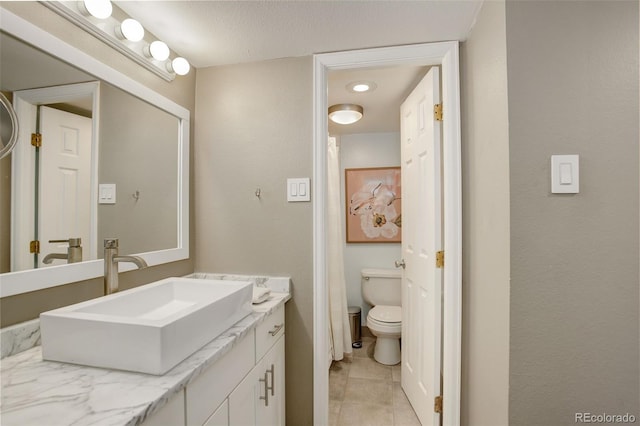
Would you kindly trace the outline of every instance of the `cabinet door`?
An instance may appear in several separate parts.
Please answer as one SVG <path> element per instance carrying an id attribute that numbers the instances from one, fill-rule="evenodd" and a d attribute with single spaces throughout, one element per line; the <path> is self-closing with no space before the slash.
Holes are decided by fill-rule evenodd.
<path id="1" fill-rule="evenodd" d="M 268 382 L 266 387 L 262 381 L 258 388 L 256 420 L 256 425 L 273 426 L 280 426 L 285 424 L 285 390 L 284 351 L 285 347 L 284 337 L 282 335 L 261 361 L 256 368 Z M 268 395 L 265 398 L 265 390 Z"/>
<path id="2" fill-rule="evenodd" d="M 249 374 L 236 388 L 229 397 L 229 426 L 252 426 L 256 425 L 273 426 L 285 426 L 285 382 L 284 359 L 284 336 L 281 336 L 278 340 Z"/>
<path id="3" fill-rule="evenodd" d="M 256 414 L 257 396 L 260 391 L 259 386 L 260 382 L 258 377 L 259 369 L 256 367 L 245 377 L 229 396 L 228 400 L 229 406 L 229 426 L 249 426 L 256 425 Z"/>
<path id="4" fill-rule="evenodd" d="M 229 426 L 229 419 L 228 421 L 229 409 L 228 400 L 225 400 L 211 416 L 205 423 L 203 426 Z"/>
<path id="5" fill-rule="evenodd" d="M 248 374 L 250 375 L 255 362 L 254 343 L 253 333 L 248 333 L 235 347 L 209 368 L 199 377 L 187 386 L 186 393 L 186 414 L 188 426 L 202 426 L 216 409 L 228 396 L 236 386 Z"/>

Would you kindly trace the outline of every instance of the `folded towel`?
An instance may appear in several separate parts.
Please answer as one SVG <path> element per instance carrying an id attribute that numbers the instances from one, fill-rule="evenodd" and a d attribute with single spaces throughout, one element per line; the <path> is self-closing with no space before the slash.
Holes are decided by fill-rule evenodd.
<path id="1" fill-rule="evenodd" d="M 255 286 L 253 288 L 253 297 L 252 302 L 253 304 L 257 304 L 261 303 L 265 301 L 269 298 L 271 290 L 271 289 L 263 287 L 259 287 Z"/>

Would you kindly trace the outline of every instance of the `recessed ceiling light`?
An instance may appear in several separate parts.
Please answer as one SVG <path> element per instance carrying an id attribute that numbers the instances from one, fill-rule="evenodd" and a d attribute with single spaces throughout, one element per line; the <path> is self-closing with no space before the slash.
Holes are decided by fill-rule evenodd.
<path id="1" fill-rule="evenodd" d="M 371 91 L 376 90 L 377 86 L 374 82 L 368 81 L 355 81 L 350 83 L 346 87 L 346 89 L 351 92 L 358 93 L 362 93 Z"/>

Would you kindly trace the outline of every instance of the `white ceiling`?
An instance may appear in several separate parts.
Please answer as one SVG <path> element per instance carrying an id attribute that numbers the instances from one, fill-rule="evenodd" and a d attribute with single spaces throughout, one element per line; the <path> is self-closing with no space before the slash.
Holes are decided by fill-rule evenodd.
<path id="1" fill-rule="evenodd" d="M 401 1 L 340 1 L 330 0 L 310 1 L 306 0 L 288 1 L 269 0 L 263 1 L 117 1 L 116 4 L 128 14 L 141 22 L 146 29 L 167 43 L 172 50 L 188 59 L 196 68 L 308 55 L 317 53 L 448 40 L 465 40 L 481 5 L 481 0 L 460 1 L 456 0 L 435 1 L 427 0 Z"/>
<path id="2" fill-rule="evenodd" d="M 186 58 L 197 68 L 259 61 L 287 57 L 307 56 L 319 53 L 450 40 L 465 40 L 475 21 L 483 0 L 460 1 L 456 0 L 433 1 L 429 0 L 402 1 L 398 0 L 375 1 L 363 0 L 347 1 L 325 0 L 312 1 L 308 0 L 224 1 L 115 1 L 126 14 L 140 21 L 149 32 L 166 42 L 174 52 Z M 330 125 L 330 134 L 389 132 L 399 131 L 399 105 L 426 70 L 416 67 L 401 67 L 372 70 L 358 70 L 335 72 L 330 75 L 329 104 L 352 102 L 363 105 L 366 116 L 358 123 L 348 126 Z M 349 93 L 345 88 L 346 83 L 359 79 L 375 81 L 378 87 L 375 92 L 364 94 Z"/>
<path id="3" fill-rule="evenodd" d="M 420 66 L 404 66 L 400 67 L 393 67 L 336 71 L 330 73 L 328 79 L 329 86 L 328 95 L 328 105 L 351 103 L 363 106 L 363 116 L 361 120 L 351 125 L 340 125 L 329 121 L 329 133 L 333 135 L 367 133 L 382 133 L 399 131 L 400 125 L 400 105 L 426 73 L 430 67 Z M 365 81 L 374 82 L 377 87 L 372 91 L 364 93 L 358 93 L 348 90 L 347 85 L 357 81 Z"/>

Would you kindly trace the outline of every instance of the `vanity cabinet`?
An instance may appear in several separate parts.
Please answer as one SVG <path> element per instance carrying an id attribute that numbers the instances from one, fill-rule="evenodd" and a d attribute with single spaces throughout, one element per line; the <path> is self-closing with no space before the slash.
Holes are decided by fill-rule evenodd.
<path id="1" fill-rule="evenodd" d="M 227 398 L 209 418 L 203 426 L 228 426 L 229 422 L 229 407 L 228 400 Z"/>
<path id="2" fill-rule="evenodd" d="M 185 418 L 187 426 L 237 426 L 262 425 L 285 425 L 285 413 L 284 306 L 281 306 L 246 336 L 236 343 L 235 347 L 188 385 L 185 390 Z"/>
<path id="3" fill-rule="evenodd" d="M 186 422 L 187 426 L 201 426 L 207 424 L 207 426 L 226 426 L 227 423 L 208 423 L 210 418 L 223 403 L 234 389 L 255 366 L 255 354 L 254 333 L 251 332 L 237 343 L 233 349 L 226 354 L 217 362 L 210 367 L 185 388 Z"/>
<path id="4" fill-rule="evenodd" d="M 184 424 L 185 402 L 184 395 L 184 391 L 180 391 L 177 395 L 170 399 L 168 403 L 157 412 L 153 414 L 144 421 L 144 426 L 158 426 L 179 425 Z"/>
<path id="5" fill-rule="evenodd" d="M 260 425 L 270 426 L 284 425 L 285 410 L 284 373 L 284 337 L 280 337 L 274 345 L 250 373 L 236 388 L 229 397 L 229 426 Z"/>

